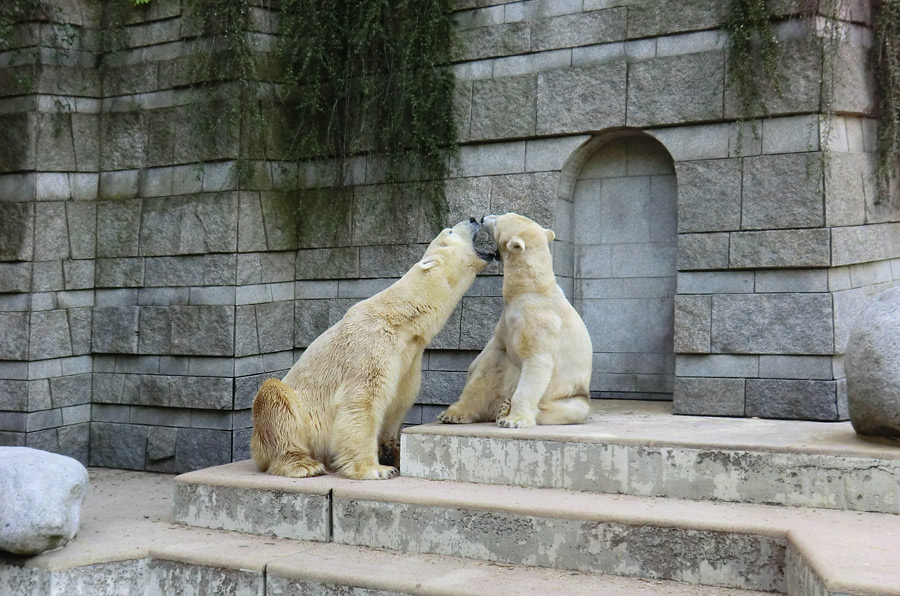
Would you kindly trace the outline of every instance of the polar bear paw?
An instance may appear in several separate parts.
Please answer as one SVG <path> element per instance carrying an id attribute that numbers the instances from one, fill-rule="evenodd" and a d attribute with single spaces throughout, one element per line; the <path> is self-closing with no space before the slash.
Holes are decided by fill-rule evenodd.
<path id="1" fill-rule="evenodd" d="M 536 426 L 536 420 L 532 417 L 524 417 L 507 415 L 498 417 L 497 422 L 497 426 L 508 428 L 526 428 Z"/>
<path id="2" fill-rule="evenodd" d="M 507 417 L 509 415 L 511 408 L 511 402 L 510 397 L 504 400 L 499 409 L 497 417 L 498 419 Z"/>
<path id="3" fill-rule="evenodd" d="M 392 478 L 398 475 L 399 473 L 398 469 L 392 466 L 376 465 L 361 471 L 359 476 L 355 476 L 356 479 L 367 480 L 383 480 Z"/>
<path id="4" fill-rule="evenodd" d="M 451 408 L 442 412 L 438 416 L 438 421 L 447 424 L 465 424 L 474 422 L 474 418 L 461 414 L 454 413 Z"/>

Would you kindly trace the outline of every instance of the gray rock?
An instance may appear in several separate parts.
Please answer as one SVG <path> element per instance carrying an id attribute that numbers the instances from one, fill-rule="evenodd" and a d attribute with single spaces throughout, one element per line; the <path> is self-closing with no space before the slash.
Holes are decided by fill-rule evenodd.
<path id="1" fill-rule="evenodd" d="M 856 432 L 900 438 L 900 286 L 878 293 L 858 318 L 852 329 L 846 353 L 845 366 L 850 420 Z"/>
<path id="2" fill-rule="evenodd" d="M 0 549 L 17 554 L 34 554 L 64 546 L 75 536 L 79 529 L 81 505 L 88 487 L 88 473 L 84 466 L 72 458 L 25 447 L 0 447 L 0 502 L 4 503 L 0 511 Z"/>

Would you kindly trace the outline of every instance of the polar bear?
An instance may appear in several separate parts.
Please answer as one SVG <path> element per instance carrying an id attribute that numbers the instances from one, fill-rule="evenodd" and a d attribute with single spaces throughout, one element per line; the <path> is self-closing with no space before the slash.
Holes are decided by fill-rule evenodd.
<path id="1" fill-rule="evenodd" d="M 509 213 L 501 216 L 489 215 L 482 219 L 485 228 L 495 240 L 503 267 L 503 309 L 492 338 L 470 366 L 466 383 L 458 401 L 438 416 L 442 423 L 462 423 L 494 421 L 501 427 L 518 428 L 552 424 L 572 424 L 586 421 L 590 412 L 589 391 L 592 363 L 592 347 L 589 334 L 581 318 L 565 297 L 554 276 L 549 245 L 555 233 L 520 215 Z"/>
<path id="2" fill-rule="evenodd" d="M 423 349 L 441 329 L 472 282 L 494 255 L 477 251 L 472 243 L 480 227 L 474 217 L 451 228 L 443 230 L 430 244 L 421 260 L 389 288 L 351 307 L 341 320 L 313 341 L 283 379 L 266 380 L 252 404 L 253 425 L 251 453 L 260 470 L 288 477 L 304 477 L 322 474 L 329 468 L 340 475 L 356 479 L 386 479 L 397 475 L 397 468 L 378 464 L 379 447 L 398 451 L 400 426 L 420 388 Z"/>

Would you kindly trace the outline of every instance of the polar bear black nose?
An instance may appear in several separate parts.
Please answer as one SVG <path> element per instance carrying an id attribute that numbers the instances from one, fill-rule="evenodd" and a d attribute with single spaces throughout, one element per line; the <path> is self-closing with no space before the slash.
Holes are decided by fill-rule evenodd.
<path id="1" fill-rule="evenodd" d="M 472 216 L 470 216 L 469 221 L 471 223 L 477 223 L 476 218 Z"/>
<path id="2" fill-rule="evenodd" d="M 484 216 L 482 216 L 480 222 L 482 225 L 484 222 Z"/>

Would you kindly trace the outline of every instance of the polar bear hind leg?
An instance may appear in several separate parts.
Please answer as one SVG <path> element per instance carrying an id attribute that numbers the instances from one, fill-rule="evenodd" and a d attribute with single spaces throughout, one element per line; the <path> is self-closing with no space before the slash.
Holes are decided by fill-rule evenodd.
<path id="1" fill-rule="evenodd" d="M 539 410 L 537 418 L 537 424 L 542 425 L 552 425 L 579 424 L 584 422 L 588 419 L 590 412 L 590 407 L 589 402 L 585 396 L 573 396 L 555 400 L 546 404 L 543 403 L 539 404 Z"/>
<path id="2" fill-rule="evenodd" d="M 463 424 L 496 420 L 498 412 L 504 399 L 510 395 L 504 390 L 507 362 L 505 351 L 493 347 L 493 339 L 472 363 L 468 371 L 466 383 L 458 400 L 438 416 L 439 422 L 451 424 Z"/>
<path id="3" fill-rule="evenodd" d="M 276 379 L 270 379 L 262 385 L 253 402 L 253 431 L 251 439 L 251 453 L 260 470 L 276 475 L 298 478 L 320 475 L 326 472 L 324 464 L 313 459 L 308 449 L 299 443 L 304 431 L 300 425 L 295 409 L 296 396 L 289 386 Z"/>

